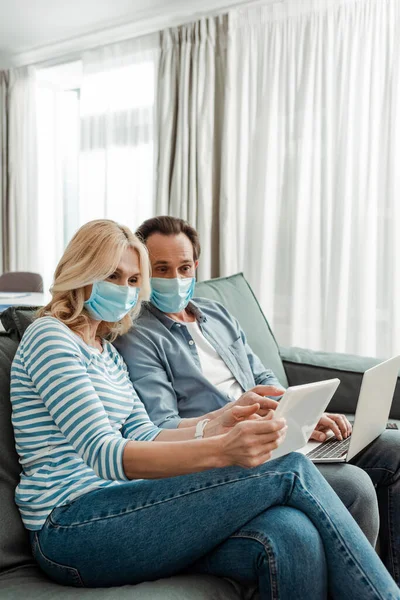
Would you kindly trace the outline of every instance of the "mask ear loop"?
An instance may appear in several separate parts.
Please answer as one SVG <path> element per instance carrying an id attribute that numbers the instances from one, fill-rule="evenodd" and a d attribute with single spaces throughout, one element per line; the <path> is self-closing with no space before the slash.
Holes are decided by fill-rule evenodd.
<path id="1" fill-rule="evenodd" d="M 85 304 L 89 302 L 93 299 L 93 296 L 95 296 L 97 292 L 97 281 L 94 281 L 92 284 L 92 288 L 91 293 L 88 299 L 83 303 Z"/>

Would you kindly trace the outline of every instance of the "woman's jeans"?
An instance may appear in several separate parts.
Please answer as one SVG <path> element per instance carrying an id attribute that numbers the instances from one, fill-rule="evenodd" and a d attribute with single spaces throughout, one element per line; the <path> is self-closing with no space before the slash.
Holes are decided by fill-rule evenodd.
<path id="1" fill-rule="evenodd" d="M 246 584 L 258 583 L 261 599 L 306 597 L 298 593 L 297 585 L 309 551 L 325 552 L 328 590 L 332 597 L 342 600 L 400 599 L 400 592 L 375 552 L 348 511 L 312 463 L 305 457 L 296 452 L 251 470 L 233 467 L 161 480 L 134 481 L 86 494 L 68 505 L 54 509 L 41 530 L 32 536 L 33 554 L 43 570 L 56 581 L 68 585 L 98 587 L 141 582 L 168 576 L 186 570 L 231 577 Z M 285 557 L 284 577 L 274 572 L 268 535 L 270 523 L 266 510 L 275 505 L 285 505 L 303 513 L 314 525 L 320 536 L 303 537 L 304 517 L 299 515 L 298 543 L 304 546 L 304 560 L 300 563 L 292 563 L 290 554 Z M 326 590 L 318 573 L 312 598 L 325 598 Z"/>

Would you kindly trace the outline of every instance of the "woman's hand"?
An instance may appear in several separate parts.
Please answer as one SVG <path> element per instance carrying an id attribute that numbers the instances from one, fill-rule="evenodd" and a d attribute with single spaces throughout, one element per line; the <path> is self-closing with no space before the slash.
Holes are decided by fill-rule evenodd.
<path id="1" fill-rule="evenodd" d="M 281 444 L 285 437 L 287 429 L 285 419 L 280 419 L 272 420 L 273 412 L 271 411 L 267 416 L 254 419 L 249 419 L 239 422 L 227 433 L 221 437 L 222 450 L 222 455 L 226 461 L 226 466 L 231 465 L 239 466 L 248 468 L 257 466 L 265 462 L 271 458 L 271 452 Z"/>
<path id="2" fill-rule="evenodd" d="M 228 403 L 223 407 L 206 415 L 208 417 L 214 421 L 224 413 L 229 411 L 236 406 L 253 406 L 255 403 L 259 405 L 257 413 L 260 416 L 266 416 L 270 410 L 274 410 L 278 407 L 278 402 L 270 398 L 264 396 L 281 396 L 285 392 L 273 386 L 260 386 L 255 387 L 241 395 L 237 400 Z"/>
<path id="3" fill-rule="evenodd" d="M 258 413 L 261 416 L 266 416 L 270 410 L 275 410 L 279 403 L 273 399 L 266 396 L 272 396 L 281 397 L 285 391 L 272 386 L 259 385 L 251 389 L 245 393 L 237 400 L 233 404 L 242 406 L 246 406 L 258 402 L 260 406 Z"/>
<path id="4" fill-rule="evenodd" d="M 234 403 L 230 403 L 223 412 L 222 412 L 215 418 L 206 424 L 204 431 L 204 437 L 210 437 L 227 433 L 231 429 L 244 420 L 254 419 L 258 419 L 262 418 L 257 415 L 261 405 L 253 400 L 252 403 L 244 406 Z"/>

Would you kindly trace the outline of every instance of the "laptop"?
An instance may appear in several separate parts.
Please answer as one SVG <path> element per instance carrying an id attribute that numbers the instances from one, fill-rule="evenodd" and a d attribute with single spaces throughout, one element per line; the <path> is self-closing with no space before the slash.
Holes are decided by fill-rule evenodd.
<path id="1" fill-rule="evenodd" d="M 351 436 L 343 440 L 337 440 L 333 434 L 324 442 L 317 442 L 311 441 L 298 451 L 306 455 L 315 463 L 332 463 L 349 462 L 380 435 L 386 428 L 400 367 L 400 356 L 396 356 L 366 371 L 363 377 L 355 415 L 353 428 Z"/>
<path id="2" fill-rule="evenodd" d="M 303 447 L 309 439 L 318 422 L 329 403 L 340 383 L 340 379 L 331 379 L 329 380 L 295 386 L 287 388 L 280 401 L 274 413 L 273 419 L 284 417 L 288 427 L 285 439 L 278 448 L 272 451 L 270 460 L 277 458 Z"/>

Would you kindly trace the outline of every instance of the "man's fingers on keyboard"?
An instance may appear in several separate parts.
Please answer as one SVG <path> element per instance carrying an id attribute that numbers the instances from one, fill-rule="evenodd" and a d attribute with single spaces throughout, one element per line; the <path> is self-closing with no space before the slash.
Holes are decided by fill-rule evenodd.
<path id="1" fill-rule="evenodd" d="M 327 413 L 327 415 L 326 416 L 333 420 L 338 426 L 343 437 L 345 439 L 350 436 L 351 432 L 351 425 L 345 416 L 341 414 L 333 414 Z"/>
<path id="2" fill-rule="evenodd" d="M 337 439 L 342 440 L 343 436 L 339 427 L 335 421 L 335 420 L 331 418 L 331 415 L 326 414 L 319 420 L 319 425 L 324 427 L 325 428 L 329 428 L 333 432 Z"/>

